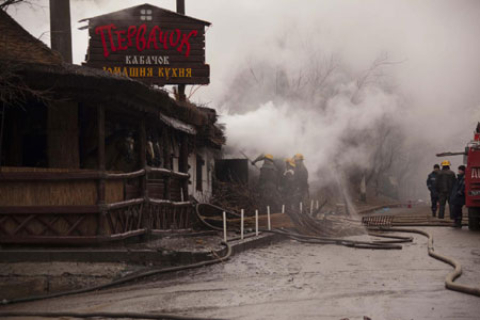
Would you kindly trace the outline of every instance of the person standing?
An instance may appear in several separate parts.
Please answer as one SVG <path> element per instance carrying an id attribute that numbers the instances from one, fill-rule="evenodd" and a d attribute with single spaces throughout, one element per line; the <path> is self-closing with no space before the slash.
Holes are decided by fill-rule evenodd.
<path id="1" fill-rule="evenodd" d="M 450 170 L 450 165 L 451 165 L 450 161 L 446 160 L 442 162 L 442 169 L 437 174 L 437 180 L 436 178 L 435 188 L 438 194 L 439 202 L 439 218 L 444 219 L 445 208 L 447 201 L 451 205 L 449 200 L 453 185 L 456 179 L 454 172 Z M 450 219 L 454 219 L 450 208 Z"/>
<path id="2" fill-rule="evenodd" d="M 294 183 L 297 195 L 295 199 L 299 202 L 303 202 L 308 201 L 309 195 L 308 171 L 304 164 L 304 156 L 298 152 L 293 158 L 295 162 L 294 175 Z"/>
<path id="3" fill-rule="evenodd" d="M 465 204 L 465 182 L 464 178 L 465 172 L 465 167 L 466 166 L 462 165 L 458 167 L 458 174 L 454 184 L 452 190 L 450 197 L 450 201 L 451 205 L 452 213 L 454 220 L 454 228 L 462 228 L 462 209 Z"/>
<path id="4" fill-rule="evenodd" d="M 428 175 L 426 183 L 431 195 L 431 204 L 432 216 L 434 217 L 436 216 L 438 199 L 438 194 L 436 190 L 436 182 L 438 171 L 440 170 L 440 166 L 438 164 L 434 164 L 433 171 Z"/>
<path id="5" fill-rule="evenodd" d="M 294 174 L 294 170 L 296 166 L 295 161 L 289 158 L 285 160 L 285 170 L 282 177 L 282 184 L 281 182 L 282 190 L 282 195 L 287 209 L 290 210 L 294 204 L 293 200 L 295 195 Z"/>
<path id="6" fill-rule="evenodd" d="M 277 169 L 274 163 L 274 157 L 270 154 L 261 154 L 252 162 L 252 166 L 256 164 L 256 162 L 263 161 L 263 165 L 260 169 L 259 183 L 258 183 L 260 195 L 263 205 L 267 206 L 274 207 L 278 201 L 278 178 Z"/>

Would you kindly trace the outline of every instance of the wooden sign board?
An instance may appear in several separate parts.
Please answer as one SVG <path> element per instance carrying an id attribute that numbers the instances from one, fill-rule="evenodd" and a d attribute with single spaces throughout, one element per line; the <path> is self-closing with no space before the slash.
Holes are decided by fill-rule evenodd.
<path id="1" fill-rule="evenodd" d="M 208 84 L 210 72 L 209 65 L 205 63 L 205 29 L 210 23 L 147 4 L 146 4 L 83 20 L 80 21 L 89 21 L 88 28 L 90 37 L 88 51 L 84 65 L 101 69 L 114 74 L 122 75 L 151 84 L 163 85 L 170 84 Z"/>

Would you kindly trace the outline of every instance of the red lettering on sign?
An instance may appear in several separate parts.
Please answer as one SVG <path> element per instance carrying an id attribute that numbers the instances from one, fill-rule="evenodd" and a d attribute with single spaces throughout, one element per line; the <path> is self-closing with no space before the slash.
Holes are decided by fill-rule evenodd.
<path id="1" fill-rule="evenodd" d="M 148 41 L 147 46 L 148 50 L 149 49 L 151 48 L 151 44 L 153 44 L 153 47 L 158 50 L 159 48 L 157 42 L 156 31 L 162 32 L 158 26 L 154 26 L 150 32 Z"/>
<path id="2" fill-rule="evenodd" d="M 120 50 L 124 50 L 128 49 L 128 47 L 122 44 L 128 40 L 124 37 L 121 36 L 123 36 L 127 33 L 126 32 L 125 30 L 121 30 L 119 31 L 115 31 L 116 35 L 117 33 L 118 49 Z"/>
<path id="3" fill-rule="evenodd" d="M 193 30 L 187 35 L 182 34 L 182 38 L 180 46 L 177 49 L 177 51 L 182 52 L 183 49 L 182 49 L 185 44 L 186 47 L 185 57 L 189 57 L 190 53 L 190 42 L 189 44 L 190 37 L 195 36 L 199 33 L 195 30 Z"/>
<path id="4" fill-rule="evenodd" d="M 170 35 L 170 39 L 169 37 L 171 47 L 175 47 L 179 42 L 181 37 L 181 32 L 178 28 L 177 30 L 176 28 L 175 33 L 173 31 Z M 176 32 L 176 39 L 174 42 L 173 39 L 174 35 Z"/>
<path id="5" fill-rule="evenodd" d="M 128 45 L 129 47 L 133 45 L 132 40 L 132 39 L 135 35 L 137 28 L 136 26 L 130 26 L 128 29 L 127 33 Z"/>
<path id="6" fill-rule="evenodd" d="M 112 35 L 112 29 L 116 29 L 116 28 L 114 24 L 109 24 L 111 25 L 100 26 L 96 28 L 95 33 L 101 35 L 102 44 L 104 49 L 104 57 L 108 57 L 110 53 L 108 49 L 105 37 L 105 35 L 104 31 L 106 30 L 108 33 L 111 51 L 115 52 L 116 50 L 113 40 Z"/>
<path id="7" fill-rule="evenodd" d="M 136 46 L 138 51 L 140 51 L 140 52 L 144 50 L 146 46 L 146 41 L 145 37 L 146 31 L 146 24 L 142 24 L 138 29 L 136 39 Z"/>
<path id="8" fill-rule="evenodd" d="M 126 50 L 131 47 L 135 46 L 137 51 L 141 52 L 147 49 L 161 50 L 160 44 L 163 44 L 163 49 L 168 50 L 170 46 L 179 52 L 184 54 L 188 59 L 191 51 L 191 39 L 198 35 L 198 30 L 193 30 L 186 34 L 177 28 L 171 32 L 162 31 L 160 27 L 154 26 L 151 30 L 147 30 L 147 25 L 143 24 L 139 26 L 130 26 L 125 30 L 117 30 L 116 24 L 102 25 L 95 28 L 95 33 L 101 37 L 104 56 L 107 57 L 113 52 Z M 112 34 L 112 30 L 116 34 L 115 38 Z"/>

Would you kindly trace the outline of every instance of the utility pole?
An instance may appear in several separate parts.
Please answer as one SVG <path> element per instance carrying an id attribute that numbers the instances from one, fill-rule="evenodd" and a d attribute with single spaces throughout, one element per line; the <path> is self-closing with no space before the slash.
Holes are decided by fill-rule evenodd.
<path id="1" fill-rule="evenodd" d="M 184 84 L 179 84 L 177 88 L 178 88 L 178 97 L 180 101 L 186 101 L 186 97 L 185 92 L 186 85 Z M 176 9 L 177 13 L 184 15 L 185 15 L 185 0 L 176 0 Z"/>
<path id="2" fill-rule="evenodd" d="M 59 52 L 65 62 L 72 63 L 72 49 L 70 8 L 70 0 L 50 0 L 49 4 L 50 14 L 50 26 L 51 46 L 52 50 Z"/>

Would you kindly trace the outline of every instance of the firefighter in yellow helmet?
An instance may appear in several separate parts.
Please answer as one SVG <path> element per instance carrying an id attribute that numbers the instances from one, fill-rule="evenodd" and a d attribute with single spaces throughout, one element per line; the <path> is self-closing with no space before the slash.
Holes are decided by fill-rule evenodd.
<path id="1" fill-rule="evenodd" d="M 437 174 L 437 178 L 435 184 L 435 188 L 437 192 L 439 201 L 439 218 L 444 220 L 445 208 L 447 200 L 450 208 L 450 202 L 449 197 L 456 179 L 456 176 L 454 172 L 449 169 L 451 164 L 449 160 L 445 160 L 441 163 L 442 169 Z M 449 209 L 450 215 L 450 219 L 454 219 L 451 209 Z"/>
<path id="2" fill-rule="evenodd" d="M 260 174 L 258 184 L 261 199 L 264 205 L 272 207 L 278 202 L 278 171 L 275 165 L 274 161 L 274 157 L 270 154 L 260 154 L 253 162 L 252 160 L 252 165 L 255 165 L 258 161 L 263 161 L 263 165 L 260 169 Z"/>
<path id="3" fill-rule="evenodd" d="M 296 192 L 295 198 L 295 202 L 304 202 L 308 200 L 309 196 L 308 172 L 308 171 L 304 164 L 304 158 L 303 154 L 298 153 L 294 155 L 293 160 L 295 161 L 294 178 L 295 194 Z"/>

